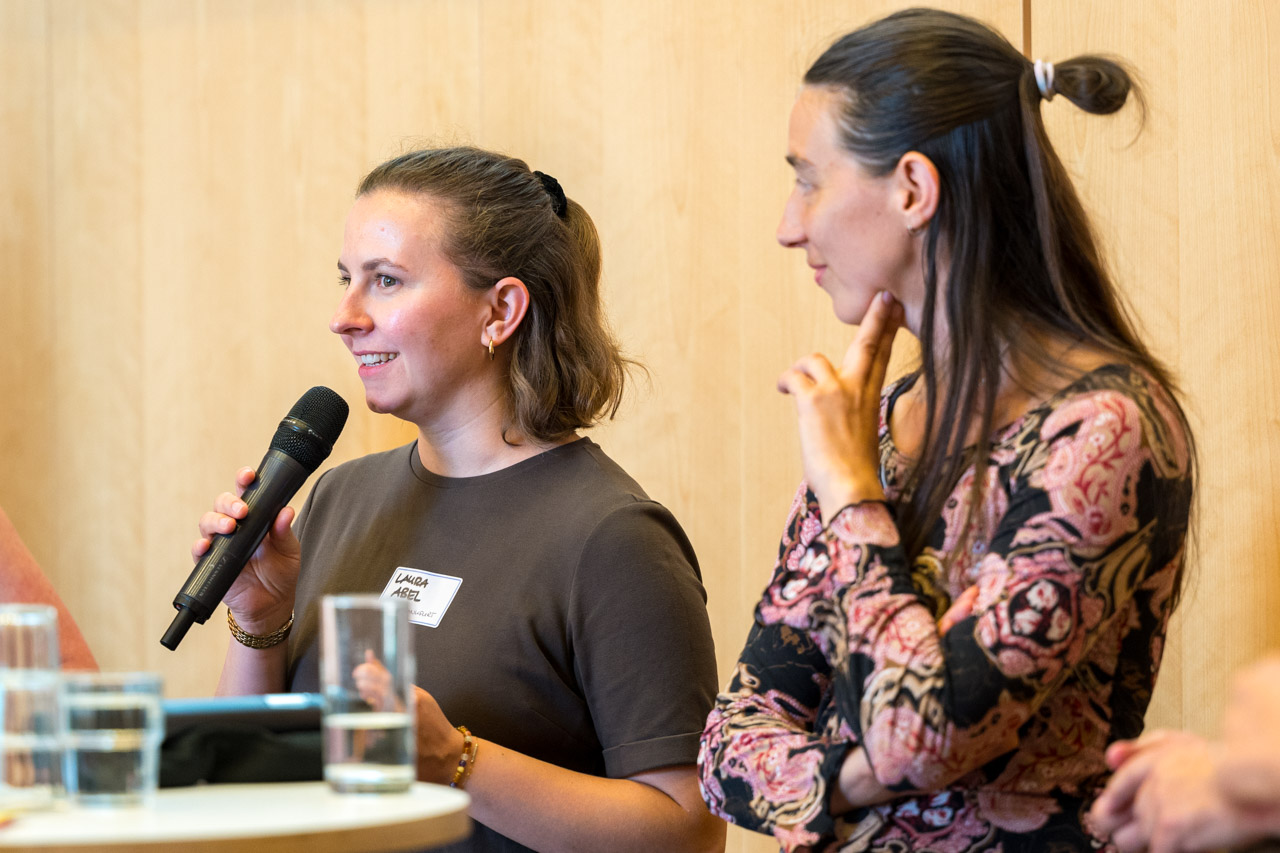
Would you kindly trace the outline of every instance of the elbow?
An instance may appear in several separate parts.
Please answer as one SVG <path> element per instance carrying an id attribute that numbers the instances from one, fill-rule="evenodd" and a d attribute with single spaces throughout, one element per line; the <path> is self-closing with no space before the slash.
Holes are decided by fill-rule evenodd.
<path id="1" fill-rule="evenodd" d="M 715 809 L 715 797 L 708 796 L 709 790 L 719 790 L 719 783 L 714 779 L 714 775 L 699 762 L 698 768 L 699 776 L 697 789 L 701 799 L 685 809 L 688 823 L 685 828 L 685 844 L 680 848 L 691 853 L 721 853 L 725 850 L 727 831 L 727 823 Z"/>
<path id="2" fill-rule="evenodd" d="M 726 844 L 727 826 L 724 821 L 708 812 L 704 811 L 696 820 L 695 824 L 686 835 L 686 843 L 680 848 L 688 853 L 724 853 Z"/>

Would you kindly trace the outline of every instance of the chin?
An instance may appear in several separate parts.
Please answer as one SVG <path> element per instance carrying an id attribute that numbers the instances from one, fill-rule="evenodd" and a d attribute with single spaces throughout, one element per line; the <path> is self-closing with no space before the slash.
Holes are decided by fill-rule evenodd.
<path id="1" fill-rule="evenodd" d="M 374 397 L 366 393 L 366 407 L 372 412 L 378 414 L 384 414 L 389 413 L 390 409 Z"/>
<path id="2" fill-rule="evenodd" d="M 842 323 L 856 327 L 862 323 L 871 305 L 871 299 L 843 303 L 833 300 L 833 309 L 836 316 Z"/>

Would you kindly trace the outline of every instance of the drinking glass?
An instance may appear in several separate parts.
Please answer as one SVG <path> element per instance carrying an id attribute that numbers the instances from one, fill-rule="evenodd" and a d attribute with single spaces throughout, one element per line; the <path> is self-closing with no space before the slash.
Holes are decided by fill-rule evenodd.
<path id="1" fill-rule="evenodd" d="M 325 596 L 321 603 L 321 681 L 324 699 L 323 722 L 324 773 L 328 783 L 337 792 L 394 792 L 407 790 L 415 776 L 416 761 L 413 681 L 416 674 L 407 603 L 399 599 L 382 599 L 376 595 Z"/>
<path id="2" fill-rule="evenodd" d="M 63 675 L 61 700 L 65 731 L 64 778 L 68 796 L 79 805 L 108 807 L 146 805 L 152 802 L 158 785 L 158 763 L 160 744 L 163 738 L 162 678 L 159 674 L 147 672 L 111 673 L 86 673 L 76 672 Z"/>
<path id="3" fill-rule="evenodd" d="M 27 604 L 2 604 L 0 608 L 0 780 L 0 809 L 42 808 L 51 805 L 61 794 L 61 723 L 58 710 L 59 658 L 56 610 L 52 606 Z"/>

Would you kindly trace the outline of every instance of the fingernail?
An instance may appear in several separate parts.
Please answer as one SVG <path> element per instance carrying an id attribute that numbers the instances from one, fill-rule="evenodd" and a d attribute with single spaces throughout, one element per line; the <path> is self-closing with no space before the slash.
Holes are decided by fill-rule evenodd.
<path id="1" fill-rule="evenodd" d="M 238 513 L 248 508 L 242 501 L 238 501 L 234 504 L 233 508 L 236 513 Z"/>
<path id="2" fill-rule="evenodd" d="M 888 304 L 892 303 L 893 299 L 892 294 L 885 290 L 882 294 L 882 301 Z"/>

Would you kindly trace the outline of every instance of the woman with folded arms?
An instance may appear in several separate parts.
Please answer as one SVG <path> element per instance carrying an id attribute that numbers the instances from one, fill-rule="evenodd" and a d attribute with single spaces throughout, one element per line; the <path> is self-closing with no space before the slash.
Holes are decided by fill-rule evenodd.
<path id="1" fill-rule="evenodd" d="M 1095 849 L 1082 819 L 1108 773 L 1103 754 L 1111 741 L 1137 736 L 1152 689 L 1168 617 L 1178 597 L 1194 470 L 1191 438 L 1168 372 L 1142 343 L 1124 314 L 1079 200 L 1046 135 L 1040 112 L 1056 95 L 1093 114 L 1119 110 L 1132 90 L 1130 75 L 1114 62 L 1086 55 L 1052 65 L 1028 61 L 999 34 L 971 18 L 928 10 L 907 10 L 839 38 L 809 69 L 791 115 L 787 158 L 797 177 L 776 235 L 782 244 L 802 251 L 840 319 L 859 328 L 842 361 L 807 355 L 782 374 L 777 387 L 796 401 L 805 481 L 794 500 L 775 566 L 733 678 L 707 721 L 700 760 L 704 794 L 714 813 L 776 837 L 788 851 L 1089 851 Z M 885 385 L 889 355 L 900 327 L 919 339 L 918 369 Z"/>

